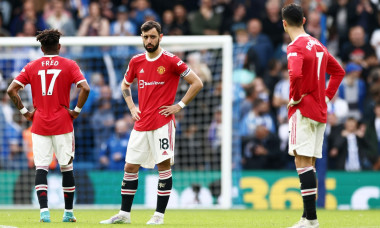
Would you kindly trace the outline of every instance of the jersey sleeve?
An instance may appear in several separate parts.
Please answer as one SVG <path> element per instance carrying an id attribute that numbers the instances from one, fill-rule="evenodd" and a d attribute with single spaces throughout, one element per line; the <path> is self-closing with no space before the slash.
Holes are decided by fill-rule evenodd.
<path id="1" fill-rule="evenodd" d="M 72 65 L 72 69 L 71 71 L 73 80 L 72 83 L 76 84 L 77 87 L 81 82 L 86 81 L 85 77 L 84 76 L 76 62 L 73 61 L 71 65 Z"/>
<path id="2" fill-rule="evenodd" d="M 132 84 L 134 79 L 135 79 L 134 68 L 134 58 L 132 58 L 129 63 L 126 71 L 124 75 L 124 81 L 127 85 L 131 85 Z"/>
<path id="3" fill-rule="evenodd" d="M 175 55 L 172 59 L 172 64 L 174 69 L 174 73 L 177 75 L 181 76 L 179 77 L 184 77 L 188 75 L 190 73 L 190 69 L 185 62 L 184 62 L 179 58 L 176 56 Z"/>
<path id="4" fill-rule="evenodd" d="M 287 54 L 288 64 L 289 76 L 291 83 L 292 88 L 293 86 L 293 91 L 294 93 L 292 97 L 294 101 L 299 101 L 301 98 L 301 80 L 300 80 L 303 76 L 303 72 L 302 72 L 304 56 L 302 51 L 299 47 L 295 45 L 290 45 L 292 46 L 288 46 Z"/>
<path id="5" fill-rule="evenodd" d="M 330 54 L 329 53 L 328 60 L 326 71 L 330 76 L 330 78 L 326 91 L 326 96 L 331 100 L 334 96 L 339 87 L 340 84 L 343 79 L 345 72 L 344 70 L 335 58 Z"/>
<path id="6" fill-rule="evenodd" d="M 20 85 L 24 88 L 26 85 L 30 83 L 30 81 L 28 73 L 29 68 L 29 64 L 27 64 L 21 71 L 19 75 L 13 80 L 14 82 Z"/>

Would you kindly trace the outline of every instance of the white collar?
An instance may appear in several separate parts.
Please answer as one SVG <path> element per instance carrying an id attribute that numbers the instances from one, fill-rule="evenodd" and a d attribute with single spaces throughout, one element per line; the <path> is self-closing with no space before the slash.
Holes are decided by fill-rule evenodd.
<path id="1" fill-rule="evenodd" d="M 162 49 L 161 47 L 161 52 L 154 58 L 152 58 L 152 59 L 148 57 L 148 52 L 145 52 L 146 60 L 150 62 L 156 61 L 159 57 L 160 59 L 160 57 L 164 51 L 163 47 Z"/>
<path id="2" fill-rule="evenodd" d="M 311 35 L 308 34 L 302 34 L 298 35 L 291 43 L 290 42 L 288 46 L 292 45 L 299 37 L 306 37 Z"/>
<path id="3" fill-rule="evenodd" d="M 42 57 L 55 57 L 59 55 L 57 55 L 45 55 Z"/>

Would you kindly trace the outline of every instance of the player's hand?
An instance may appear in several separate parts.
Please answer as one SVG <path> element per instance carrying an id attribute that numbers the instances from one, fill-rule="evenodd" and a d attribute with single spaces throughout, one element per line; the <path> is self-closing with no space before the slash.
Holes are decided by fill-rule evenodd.
<path id="1" fill-rule="evenodd" d="M 304 96 L 308 95 L 307 94 L 303 94 L 299 100 L 298 101 L 294 101 L 292 97 L 287 106 L 287 109 L 289 109 L 289 108 L 294 106 L 295 105 L 299 104 Z"/>
<path id="2" fill-rule="evenodd" d="M 135 105 L 134 107 L 130 109 L 131 115 L 132 115 L 132 119 L 136 121 L 140 120 L 140 118 L 139 114 L 141 114 L 141 112 Z"/>
<path id="3" fill-rule="evenodd" d="M 72 119 L 75 120 L 79 115 L 79 113 L 74 111 L 75 110 L 72 110 L 68 108 L 65 106 L 63 106 L 69 113 Z"/>
<path id="4" fill-rule="evenodd" d="M 29 121 L 33 121 L 34 114 L 36 110 L 35 108 L 32 112 L 29 112 L 29 111 L 24 114 L 24 117 Z"/>
<path id="5" fill-rule="evenodd" d="M 172 114 L 174 114 L 178 112 L 182 109 L 180 105 L 178 104 L 174 104 L 176 105 L 166 106 L 162 106 L 158 109 L 162 109 L 163 110 L 159 111 L 160 114 L 165 116 L 166 117 Z"/>

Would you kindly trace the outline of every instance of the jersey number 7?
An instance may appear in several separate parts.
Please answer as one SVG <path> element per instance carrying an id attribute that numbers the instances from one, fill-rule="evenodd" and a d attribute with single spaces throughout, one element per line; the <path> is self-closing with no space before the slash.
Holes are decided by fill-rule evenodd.
<path id="1" fill-rule="evenodd" d="M 50 83 L 47 95 L 52 95 L 54 87 L 54 86 L 56 79 L 59 75 L 61 71 L 62 70 L 56 69 L 48 69 L 45 73 L 45 70 L 39 70 L 37 74 L 41 76 L 41 81 L 42 95 L 45 96 L 46 94 L 46 74 L 53 74 L 53 77 Z"/>
<path id="2" fill-rule="evenodd" d="M 318 81 L 320 77 L 320 69 L 321 65 L 324 52 L 316 52 L 316 55 L 318 59 L 318 67 L 317 71 Z"/>

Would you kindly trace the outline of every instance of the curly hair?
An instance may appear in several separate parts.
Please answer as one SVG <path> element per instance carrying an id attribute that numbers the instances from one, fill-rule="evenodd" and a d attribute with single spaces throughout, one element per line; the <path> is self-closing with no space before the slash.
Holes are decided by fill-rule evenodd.
<path id="1" fill-rule="evenodd" d="M 39 31 L 37 37 L 36 35 L 36 40 L 40 42 L 42 47 L 45 52 L 51 52 L 58 51 L 58 46 L 60 37 L 62 34 L 56 29 L 45 29 L 47 30 Z"/>

